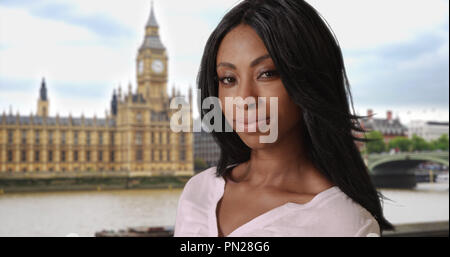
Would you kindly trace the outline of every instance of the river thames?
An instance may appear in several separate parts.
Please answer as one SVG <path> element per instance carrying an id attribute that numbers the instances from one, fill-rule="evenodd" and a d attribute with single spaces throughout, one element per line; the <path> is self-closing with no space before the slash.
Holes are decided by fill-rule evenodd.
<path id="1" fill-rule="evenodd" d="M 174 226 L 178 199 L 182 191 L 181 189 L 153 190 L 125 190 L 109 191 L 63 192 L 41 193 L 15 193 L 0 195 L 0 236 L 65 236 L 72 233 L 82 236 L 94 236 L 95 232 L 106 229 L 111 230 L 125 229 L 129 227 L 148 226 Z M 393 201 L 385 201 L 384 208 L 386 218 L 394 224 L 435 221 L 444 221 L 449 219 L 449 182 L 441 184 L 430 184 L 422 183 L 412 190 L 381 189 L 382 194 Z"/>

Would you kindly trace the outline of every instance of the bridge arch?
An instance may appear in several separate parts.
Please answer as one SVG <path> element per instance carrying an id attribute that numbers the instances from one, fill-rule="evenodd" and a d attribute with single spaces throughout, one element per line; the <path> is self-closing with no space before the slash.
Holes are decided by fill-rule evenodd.
<path id="1" fill-rule="evenodd" d="M 404 153 L 389 155 L 391 154 L 378 155 L 371 158 L 369 156 L 369 161 L 368 166 L 369 170 L 373 171 L 377 167 L 381 165 L 393 162 L 404 162 L 409 160 L 413 163 L 417 164 L 421 162 L 429 161 L 449 166 L 449 158 L 448 151 L 444 152 L 430 152 L 408 153 Z"/>

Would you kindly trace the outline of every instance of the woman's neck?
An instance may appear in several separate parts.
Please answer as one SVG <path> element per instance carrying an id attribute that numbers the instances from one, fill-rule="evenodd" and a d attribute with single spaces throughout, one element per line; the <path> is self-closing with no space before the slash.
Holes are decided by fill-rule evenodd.
<path id="1" fill-rule="evenodd" d="M 310 170 L 311 164 L 306 155 L 301 138 L 301 134 L 298 127 L 295 127 L 281 137 L 279 141 L 265 148 L 252 150 L 250 160 L 244 165 L 243 170 L 240 174 L 238 180 L 243 180 L 258 186 L 281 186 L 285 181 L 294 179 L 297 180 L 302 177 L 307 170 Z"/>

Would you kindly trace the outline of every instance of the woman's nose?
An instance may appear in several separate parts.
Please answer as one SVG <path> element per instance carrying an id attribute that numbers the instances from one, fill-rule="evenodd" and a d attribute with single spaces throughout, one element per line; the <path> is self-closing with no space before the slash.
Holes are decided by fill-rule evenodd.
<path id="1" fill-rule="evenodd" d="M 241 82 L 239 86 L 238 97 L 240 97 L 245 101 L 242 101 L 238 107 L 245 110 L 256 108 L 257 100 L 257 94 L 252 82 L 250 79 L 244 79 L 246 80 L 241 80 Z"/>

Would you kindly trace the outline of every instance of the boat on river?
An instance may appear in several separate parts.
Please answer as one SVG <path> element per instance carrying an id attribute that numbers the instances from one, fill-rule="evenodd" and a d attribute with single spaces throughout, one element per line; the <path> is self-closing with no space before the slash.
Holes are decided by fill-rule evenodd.
<path id="1" fill-rule="evenodd" d="M 132 227 L 125 230 L 120 230 L 116 231 L 112 230 L 103 230 L 95 233 L 95 237 L 172 237 L 174 232 L 174 226 L 170 226 L 148 227 L 142 226 L 140 227 Z"/>

